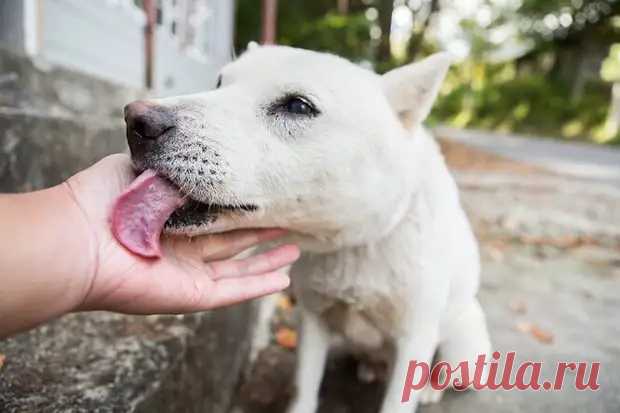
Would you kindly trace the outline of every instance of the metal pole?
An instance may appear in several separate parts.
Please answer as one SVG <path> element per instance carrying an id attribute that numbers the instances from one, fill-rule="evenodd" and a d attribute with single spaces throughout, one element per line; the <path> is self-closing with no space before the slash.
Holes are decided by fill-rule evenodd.
<path id="1" fill-rule="evenodd" d="M 278 0 L 263 0 L 262 5 L 262 33 L 261 44 L 276 44 L 277 17 Z"/>
<path id="2" fill-rule="evenodd" d="M 155 43 L 155 38 L 157 13 L 155 0 L 144 0 L 144 10 L 146 15 L 145 36 L 145 84 L 148 89 L 152 89 L 154 86 L 154 73 Z"/>

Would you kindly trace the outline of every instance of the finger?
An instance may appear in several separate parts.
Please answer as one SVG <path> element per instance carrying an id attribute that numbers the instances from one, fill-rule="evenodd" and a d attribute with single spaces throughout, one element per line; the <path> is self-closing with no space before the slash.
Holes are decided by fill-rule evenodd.
<path id="1" fill-rule="evenodd" d="M 110 297 L 95 308 L 122 312 L 132 314 L 167 314 L 188 313 L 207 310 L 235 303 L 280 291 L 290 284 L 289 278 L 286 274 L 274 272 L 240 278 L 231 278 L 214 281 L 203 269 L 193 265 L 180 269 L 177 265 L 164 265 L 158 268 L 156 273 L 148 277 L 133 277 L 121 287 L 114 290 L 114 298 Z"/>
<path id="2" fill-rule="evenodd" d="M 290 283 L 290 279 L 287 275 L 277 272 L 267 274 L 250 276 L 242 278 L 223 279 L 216 282 L 213 290 L 206 300 L 204 309 L 209 309 L 233 304 L 281 291 L 288 287 Z"/>
<path id="3" fill-rule="evenodd" d="M 264 273 L 271 272 L 291 264 L 299 258 L 300 254 L 299 248 L 295 245 L 284 245 L 268 251 L 248 258 L 237 260 L 225 260 L 208 263 L 208 267 L 212 270 L 212 279 L 218 280 L 224 278 L 242 277 Z"/>
<path id="4" fill-rule="evenodd" d="M 214 235 L 203 245 L 201 256 L 203 260 L 213 261 L 216 260 L 222 260 L 233 257 L 246 250 L 261 243 L 271 241 L 286 235 L 287 231 L 282 229 L 252 229 L 250 230 L 238 230 Z"/>
<path id="5" fill-rule="evenodd" d="M 67 184 L 74 194 L 79 195 L 78 203 L 86 210 L 88 211 L 90 216 L 98 218 L 103 216 L 108 217 L 110 209 L 114 201 L 125 189 L 135 177 L 131 164 L 130 158 L 124 154 L 115 154 L 105 158 L 88 168 L 78 173 L 67 180 Z M 106 184 L 101 186 L 102 179 Z"/>
<path id="6" fill-rule="evenodd" d="M 243 230 L 237 230 L 219 234 L 212 234 L 190 238 L 175 236 L 167 236 L 164 241 L 171 246 L 176 254 L 183 257 L 194 257 L 206 261 L 224 260 L 235 256 L 251 247 L 261 243 L 276 239 L 286 234 L 286 231 L 281 229 L 245 229 Z"/>
<path id="7" fill-rule="evenodd" d="M 107 156 L 95 164 L 92 168 L 105 172 L 109 176 L 111 171 L 113 173 L 112 178 L 117 182 L 119 187 L 124 189 L 134 180 L 136 175 L 132 166 L 131 158 L 127 154 L 119 153 Z"/>

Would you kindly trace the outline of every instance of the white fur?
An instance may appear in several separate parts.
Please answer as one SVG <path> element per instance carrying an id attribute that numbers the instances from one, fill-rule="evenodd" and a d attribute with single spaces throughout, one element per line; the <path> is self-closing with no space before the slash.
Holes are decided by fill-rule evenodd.
<path id="1" fill-rule="evenodd" d="M 427 117 L 451 61 L 444 53 L 380 76 L 334 56 L 283 47 L 255 47 L 222 71 L 222 88 L 208 93 L 159 101 L 179 114 L 177 136 L 168 143 L 165 151 L 176 154 L 200 154 L 198 162 L 178 156 L 171 162 L 153 158 L 150 165 L 166 175 L 194 199 L 202 202 L 257 205 L 258 210 L 251 213 L 232 212 L 220 214 L 215 222 L 176 230 L 187 233 L 213 232 L 243 227 L 283 227 L 291 230 L 305 253 L 292 270 L 294 289 L 303 309 L 296 398 L 290 409 L 290 413 L 316 412 L 320 384 L 331 334 L 342 335 L 354 348 L 372 352 L 391 346 L 394 350 L 392 371 L 381 413 L 413 412 L 420 399 L 419 391 L 408 405 L 400 403 L 408 362 L 413 359 L 430 363 L 437 348 L 441 359 L 457 363 L 490 351 L 484 315 L 477 301 L 479 262 L 477 244 L 458 198 L 458 190 L 431 135 L 419 125 Z M 304 95 L 314 102 L 322 114 L 309 118 L 269 114 L 268 107 L 287 93 Z M 207 164 L 216 169 L 218 181 L 210 184 L 195 173 L 196 165 Z"/>

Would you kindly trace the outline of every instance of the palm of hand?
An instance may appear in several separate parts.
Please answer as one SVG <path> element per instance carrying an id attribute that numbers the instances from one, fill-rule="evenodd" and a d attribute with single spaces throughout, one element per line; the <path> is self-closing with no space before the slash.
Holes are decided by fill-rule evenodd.
<path id="1" fill-rule="evenodd" d="M 162 240 L 163 258 L 154 260 L 141 258 L 129 252 L 114 239 L 109 228 L 108 216 L 114 201 L 130 183 L 134 176 L 129 159 L 126 155 L 113 155 L 68 180 L 74 197 L 83 214 L 92 239 L 92 267 L 89 272 L 89 289 L 81 306 L 82 310 L 108 310 L 139 314 L 162 313 L 181 313 L 205 310 L 231 304 L 275 292 L 287 287 L 289 283 L 288 276 L 276 270 L 292 263 L 298 258 L 299 252 L 297 246 L 285 245 L 252 257 L 236 260 L 231 258 L 257 244 L 280 237 L 285 231 L 272 229 L 260 230 L 241 230 L 228 233 L 193 238 L 177 237 L 166 237 Z"/>

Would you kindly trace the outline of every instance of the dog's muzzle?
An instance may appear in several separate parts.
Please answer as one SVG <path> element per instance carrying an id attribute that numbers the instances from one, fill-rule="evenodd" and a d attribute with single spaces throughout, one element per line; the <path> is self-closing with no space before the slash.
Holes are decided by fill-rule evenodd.
<path id="1" fill-rule="evenodd" d="M 126 125 L 126 134 L 129 147 L 134 160 L 143 158 L 145 154 L 153 150 L 155 146 L 168 136 L 171 136 L 168 132 L 174 129 L 176 124 L 176 119 L 171 110 L 163 106 L 147 101 L 141 100 L 129 104 L 124 108 L 124 112 Z"/>

